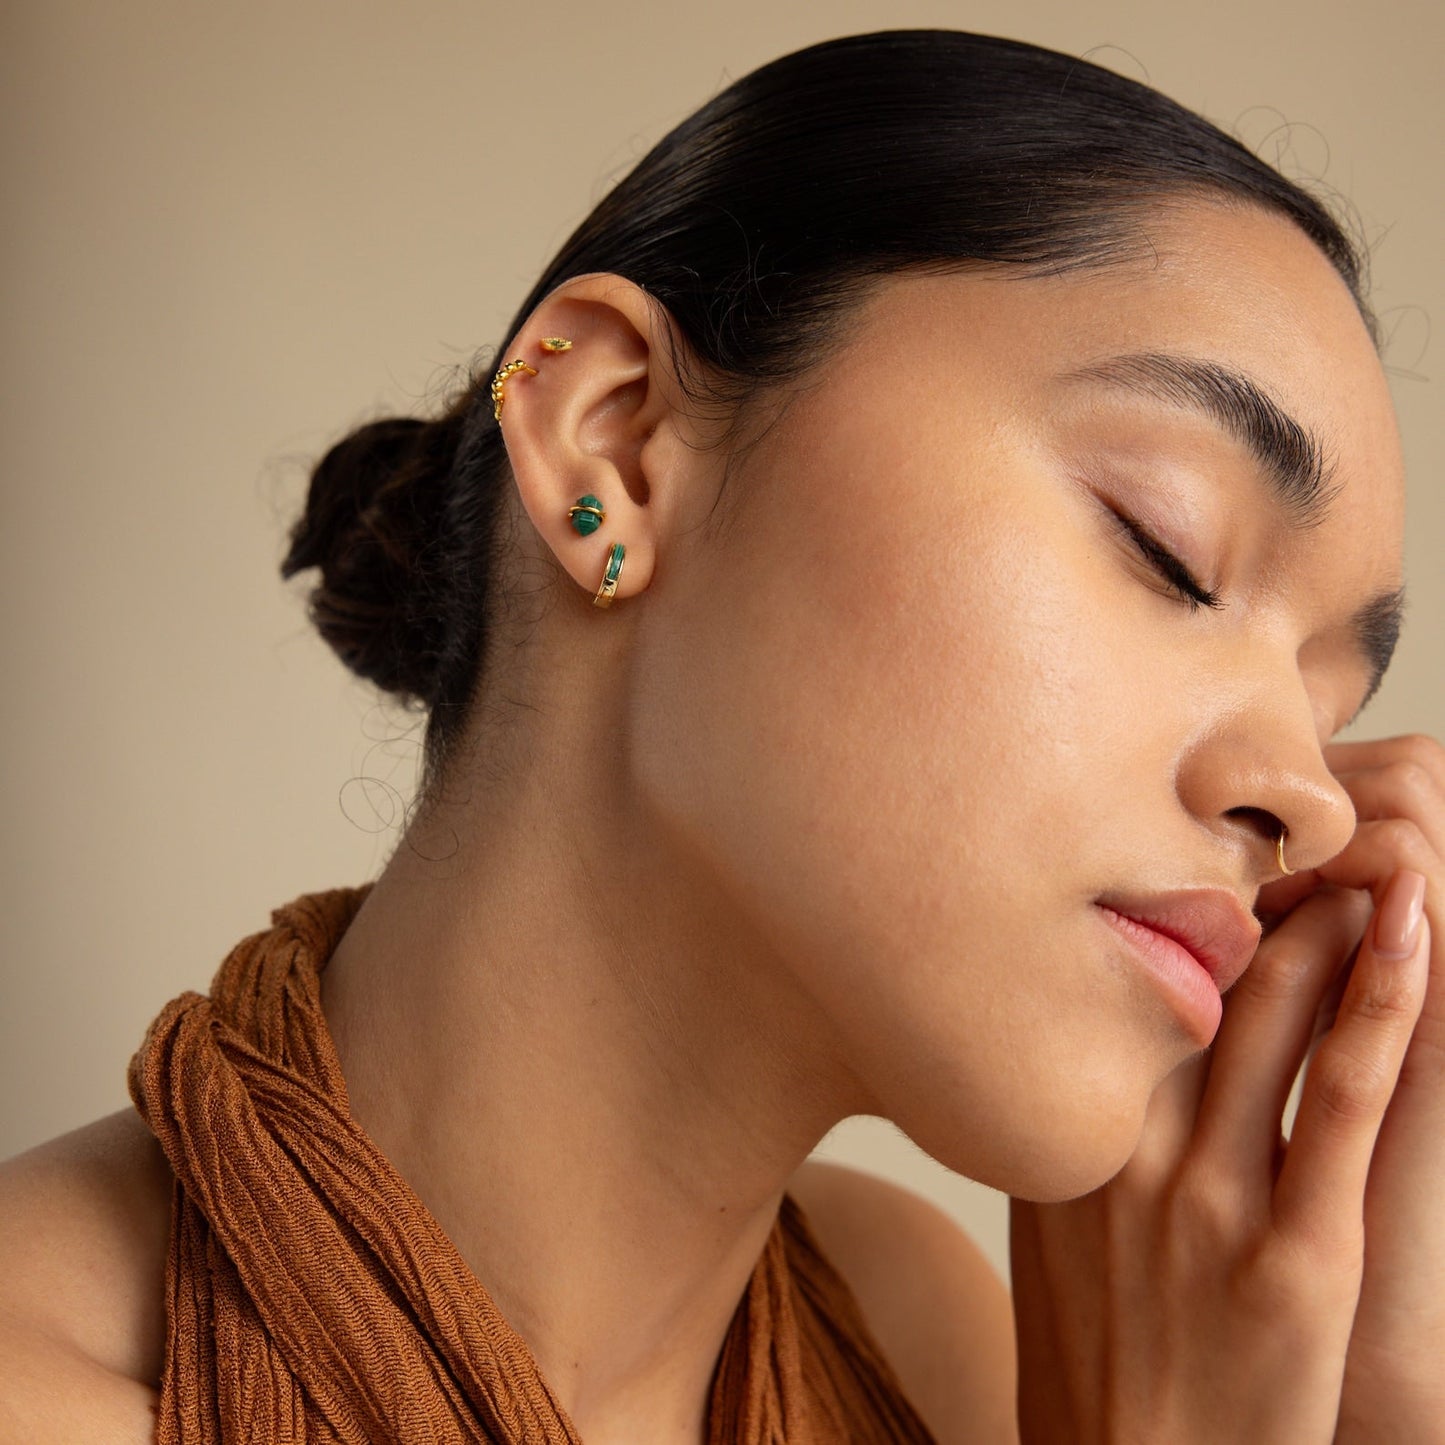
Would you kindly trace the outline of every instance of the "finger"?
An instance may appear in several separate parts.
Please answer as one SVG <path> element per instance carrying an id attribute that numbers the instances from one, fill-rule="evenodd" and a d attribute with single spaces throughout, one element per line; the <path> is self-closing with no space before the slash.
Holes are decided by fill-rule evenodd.
<path id="1" fill-rule="evenodd" d="M 1445 748 L 1434 738 L 1421 734 L 1410 734 L 1388 738 L 1329 743 L 1322 751 L 1326 764 L 1333 773 L 1388 766 L 1401 761 L 1409 761 L 1432 773 L 1445 787 Z"/>
<path id="2" fill-rule="evenodd" d="M 1357 950 L 1352 950 L 1350 955 L 1335 976 L 1320 1003 L 1312 1030 L 1309 1053 L 1313 1051 L 1313 1046 L 1335 1023 L 1357 956 Z"/>
<path id="3" fill-rule="evenodd" d="M 1410 760 L 1387 766 L 1337 774 L 1337 778 L 1350 796 L 1358 821 L 1365 822 L 1398 817 L 1413 821 L 1436 854 L 1445 854 L 1445 781 Z"/>
<path id="4" fill-rule="evenodd" d="M 1402 868 L 1439 878 L 1445 866 L 1418 823 L 1409 817 L 1392 816 L 1359 823 L 1351 840 L 1344 850 L 1313 870 L 1321 880 L 1346 888 L 1370 890 L 1378 905 L 1395 873 Z"/>
<path id="5" fill-rule="evenodd" d="M 1305 899 L 1320 889 L 1321 881 L 1317 873 L 1311 869 L 1273 880 L 1263 885 L 1258 893 L 1254 911 L 1268 932 Z"/>
<path id="6" fill-rule="evenodd" d="M 1428 882 L 1424 909 L 1435 940 L 1429 961 L 1430 985 L 1421 1019 L 1414 1034 L 1423 1051 L 1445 1050 L 1445 914 L 1445 865 L 1412 819 L 1397 817 L 1360 824 L 1354 838 L 1344 851 L 1318 868 L 1319 876 L 1344 886 L 1371 889 L 1378 902 L 1385 886 L 1399 867 L 1426 875 Z"/>
<path id="7" fill-rule="evenodd" d="M 1200 1106 L 1194 1147 L 1201 1159 L 1215 1161 L 1215 1167 L 1240 1171 L 1268 1187 L 1285 1105 L 1296 1074 L 1310 1044 L 1321 1003 L 1370 920 L 1369 897 L 1354 891 L 1327 889 L 1305 901 L 1261 943 L 1252 963 L 1226 996 L 1224 1016 L 1211 1051 L 1213 1056 L 1208 1085 Z"/>
<path id="8" fill-rule="evenodd" d="M 1425 877 L 1403 869 L 1390 882 L 1361 947 L 1333 1029 L 1320 1043 L 1307 1070 L 1292 1134 L 1273 1197 L 1276 1226 L 1327 1255 L 1361 1246 L 1363 1203 L 1371 1157 L 1425 993 L 1430 929 L 1424 914 Z"/>

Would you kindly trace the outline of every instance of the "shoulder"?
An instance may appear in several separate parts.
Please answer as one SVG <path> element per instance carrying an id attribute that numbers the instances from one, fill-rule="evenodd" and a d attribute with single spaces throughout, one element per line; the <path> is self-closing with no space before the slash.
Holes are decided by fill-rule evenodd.
<path id="1" fill-rule="evenodd" d="M 823 1251 L 848 1285 L 909 1398 L 942 1445 L 971 1440 L 1004 1441 L 1017 1438 L 1015 1390 L 1016 1364 L 1010 1293 L 980 1249 L 946 1212 L 914 1192 L 875 1176 L 842 1165 L 810 1160 L 794 1175 L 787 1189 L 802 1209 Z"/>
<path id="2" fill-rule="evenodd" d="M 154 1438 L 154 1404 L 164 1345 L 164 1274 L 169 1232 L 171 1173 L 157 1143 L 138 1116 L 126 1109 L 0 1163 L 0 1443 L 45 1438 L 118 1441 Z"/>

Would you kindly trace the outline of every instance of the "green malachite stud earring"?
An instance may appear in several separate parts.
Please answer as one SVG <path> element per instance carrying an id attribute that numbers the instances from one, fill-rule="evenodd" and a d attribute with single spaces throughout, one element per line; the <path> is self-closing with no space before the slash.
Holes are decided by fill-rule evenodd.
<path id="1" fill-rule="evenodd" d="M 541 340 L 540 345 L 545 351 L 556 353 L 571 349 L 573 343 L 571 339 L 560 337 L 548 337 Z"/>
<path id="2" fill-rule="evenodd" d="M 596 531 L 605 519 L 605 513 L 598 498 L 589 493 L 577 499 L 576 503 L 568 509 L 568 516 L 575 530 L 581 535 L 586 536 Z"/>
<path id="3" fill-rule="evenodd" d="M 625 545 L 620 542 L 614 542 L 610 550 L 601 585 L 593 600 L 595 606 L 609 607 L 614 597 L 622 568 L 625 554 Z"/>

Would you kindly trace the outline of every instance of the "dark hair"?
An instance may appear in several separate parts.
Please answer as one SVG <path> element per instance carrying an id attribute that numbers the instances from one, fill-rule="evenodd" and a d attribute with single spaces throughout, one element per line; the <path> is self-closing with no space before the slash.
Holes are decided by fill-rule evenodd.
<path id="1" fill-rule="evenodd" d="M 1374 331 L 1363 297 L 1362 257 L 1325 206 L 1205 120 L 1148 87 L 1082 60 L 1025 43 L 952 31 L 900 30 L 835 39 L 782 57 L 737 80 L 659 141 L 577 228 L 519 308 L 497 357 L 541 299 L 572 275 L 619 273 L 647 291 L 708 374 L 710 397 L 739 409 L 761 385 L 787 382 L 816 364 L 849 307 L 890 274 L 1003 263 L 1032 272 L 1106 266 L 1136 253 L 1140 209 L 1175 196 L 1210 196 L 1266 208 L 1290 218 L 1332 261 Z M 428 708 L 423 795 L 435 786 L 466 723 L 482 669 L 502 546 L 496 527 L 510 469 L 488 395 L 489 369 L 476 372 L 438 420 L 388 419 L 364 425 L 329 450 L 314 470 L 305 511 L 293 528 L 281 575 L 321 568 L 308 608 L 316 626 L 349 668 L 407 702 Z"/>

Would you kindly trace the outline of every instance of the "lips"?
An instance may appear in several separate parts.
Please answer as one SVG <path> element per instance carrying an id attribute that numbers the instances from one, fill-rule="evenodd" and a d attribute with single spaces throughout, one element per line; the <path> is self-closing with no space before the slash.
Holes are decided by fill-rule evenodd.
<path id="1" fill-rule="evenodd" d="M 1146 895 L 1117 893 L 1106 894 L 1095 900 L 1098 906 L 1178 943 L 1209 973 L 1220 993 L 1224 993 L 1248 967 L 1261 937 L 1261 924 L 1233 893 L 1222 890 L 1191 890 Z"/>

